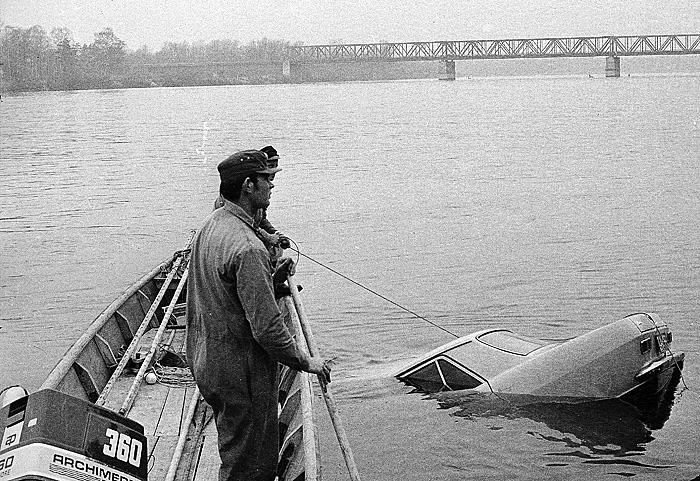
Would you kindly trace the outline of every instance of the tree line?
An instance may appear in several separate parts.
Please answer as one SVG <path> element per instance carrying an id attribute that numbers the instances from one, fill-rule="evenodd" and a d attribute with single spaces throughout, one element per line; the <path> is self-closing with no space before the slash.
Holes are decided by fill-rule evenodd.
<path id="1" fill-rule="evenodd" d="M 15 91 L 61 90 L 221 84 L 244 83 L 267 83 L 283 81 L 281 63 L 290 44 L 286 41 L 263 39 L 244 45 L 234 40 L 215 40 L 208 42 L 167 42 L 156 52 L 145 46 L 131 51 L 110 27 L 95 33 L 93 43 L 79 45 L 68 28 L 54 28 L 49 32 L 39 25 L 24 29 L 5 25 L 0 31 L 0 91 Z"/>

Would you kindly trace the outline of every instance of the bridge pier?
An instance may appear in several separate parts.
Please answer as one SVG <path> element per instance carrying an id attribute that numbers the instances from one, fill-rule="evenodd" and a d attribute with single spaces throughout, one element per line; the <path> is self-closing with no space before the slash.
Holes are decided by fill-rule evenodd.
<path id="1" fill-rule="evenodd" d="M 439 78 L 441 80 L 456 80 L 456 75 L 455 60 L 444 60 L 443 64 L 443 68 L 441 70 L 441 74 Z"/>
<path id="2" fill-rule="evenodd" d="M 606 58 L 606 62 L 605 75 L 607 77 L 620 77 L 620 58 L 616 56 L 610 56 Z"/>

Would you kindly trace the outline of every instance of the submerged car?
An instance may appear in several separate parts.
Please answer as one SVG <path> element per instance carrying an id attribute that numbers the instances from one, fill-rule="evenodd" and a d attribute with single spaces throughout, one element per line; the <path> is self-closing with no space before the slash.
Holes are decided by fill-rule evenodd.
<path id="1" fill-rule="evenodd" d="M 681 371 L 685 355 L 681 352 L 672 352 L 672 335 L 667 325 L 657 315 L 649 313 L 637 313 L 564 342 L 548 342 L 520 335 L 504 329 L 483 330 L 454 340 L 426 354 L 395 374 L 397 378 L 423 391 L 432 392 L 469 389 L 477 392 L 534 396 L 538 398 L 604 399 L 639 395 L 642 390 L 645 396 L 657 394 L 665 388 L 675 370 Z"/>

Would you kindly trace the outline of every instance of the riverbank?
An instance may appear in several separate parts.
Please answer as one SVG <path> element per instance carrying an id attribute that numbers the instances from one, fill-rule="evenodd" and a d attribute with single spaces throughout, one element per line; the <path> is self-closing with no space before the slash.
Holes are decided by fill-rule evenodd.
<path id="1" fill-rule="evenodd" d="M 0 78 L 0 92 L 4 94 L 13 92 L 95 90 L 164 87 L 199 87 L 233 85 L 269 85 L 326 82 L 400 80 L 417 79 L 436 79 L 440 77 L 442 65 L 439 61 L 331 63 L 296 66 L 293 76 L 284 76 L 282 62 L 230 62 L 185 64 L 136 64 L 125 66 L 120 74 L 97 82 L 61 85 L 38 84 L 32 89 L 18 90 Z M 601 58 L 524 59 L 457 61 L 456 74 L 457 78 L 554 76 L 573 75 L 604 77 L 605 60 Z M 700 73 L 700 56 L 688 55 L 681 56 L 626 57 L 622 59 L 622 77 L 632 76 Z"/>

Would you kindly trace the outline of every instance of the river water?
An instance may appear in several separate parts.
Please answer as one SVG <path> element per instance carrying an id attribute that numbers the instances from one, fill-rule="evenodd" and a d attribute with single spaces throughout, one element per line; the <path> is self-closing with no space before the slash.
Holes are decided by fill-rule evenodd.
<path id="1" fill-rule="evenodd" d="M 700 414 L 698 349 L 700 334 L 700 75 L 665 75 L 612 79 L 577 77 L 476 78 L 452 82 L 414 81 L 32 93 L 1 98 L 0 109 L 0 247 L 0 387 L 18 383 L 35 390 L 53 365 L 95 316 L 136 279 L 181 246 L 211 209 L 218 187 L 216 164 L 235 150 L 274 145 L 283 157 L 268 215 L 313 261 L 301 256 L 297 275 L 321 351 L 336 360 L 333 387 L 363 480 L 545 479 L 693 479 L 700 474 Z M 459 336 L 488 327 L 503 327 L 540 338 L 567 339 L 640 310 L 658 313 L 673 329 L 675 349 L 687 353 L 684 377 L 668 398 L 661 415 L 651 416 L 618 402 L 586 405 L 475 406 L 466 399 L 449 402 L 415 392 L 394 379 L 391 373 L 417 356 L 453 338 L 427 320 Z M 325 479 L 347 479 L 326 413 L 318 411 Z M 332 273 L 327 266 L 394 301 L 405 310 Z"/>

